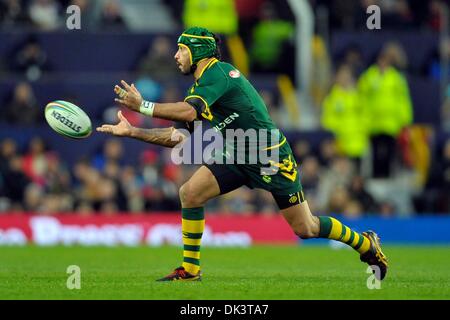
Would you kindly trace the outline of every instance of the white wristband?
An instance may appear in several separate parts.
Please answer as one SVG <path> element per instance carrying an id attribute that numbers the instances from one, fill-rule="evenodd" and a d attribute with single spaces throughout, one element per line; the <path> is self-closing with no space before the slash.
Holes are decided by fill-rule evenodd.
<path id="1" fill-rule="evenodd" d="M 154 106 L 155 108 L 155 103 L 143 100 L 140 107 L 140 113 L 145 114 L 143 115 L 153 116 Z"/>

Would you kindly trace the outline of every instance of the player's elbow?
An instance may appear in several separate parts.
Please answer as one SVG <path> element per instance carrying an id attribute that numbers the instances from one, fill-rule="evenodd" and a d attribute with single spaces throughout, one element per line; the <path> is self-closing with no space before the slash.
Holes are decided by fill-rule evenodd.
<path id="1" fill-rule="evenodd" d="M 178 130 L 173 127 L 171 127 L 171 130 L 170 141 L 167 145 L 168 147 L 173 148 L 184 143 L 186 141 L 187 137 L 181 130 Z"/>
<path id="2" fill-rule="evenodd" d="M 194 121 L 197 117 L 197 113 L 195 109 L 191 106 L 190 107 L 187 111 L 186 109 L 186 111 L 183 116 L 184 116 L 184 119 L 182 119 L 183 121 L 190 122 Z"/>

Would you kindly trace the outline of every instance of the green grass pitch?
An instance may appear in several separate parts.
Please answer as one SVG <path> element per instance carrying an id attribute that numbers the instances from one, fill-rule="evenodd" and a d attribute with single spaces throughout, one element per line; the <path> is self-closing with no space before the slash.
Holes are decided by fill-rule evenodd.
<path id="1" fill-rule="evenodd" d="M 450 299 L 450 247 L 401 246 L 385 246 L 384 250 L 390 261 L 391 266 L 386 280 L 381 283 L 381 289 L 368 290 L 366 283 L 369 276 L 366 272 L 367 266 L 359 261 L 358 254 L 351 250 L 337 250 L 322 246 L 254 246 L 250 248 L 202 248 L 202 267 L 204 276 L 202 282 L 181 282 L 161 283 L 153 280 L 165 275 L 181 263 L 181 248 L 163 247 L 158 248 L 142 247 L 131 248 L 125 247 L 26 247 L 0 247 L 0 299 L 154 299 L 161 300 L 184 299 L 194 300 L 221 299 L 227 300 L 242 299 L 270 300 L 333 299 Z M 69 276 L 66 272 L 68 265 L 78 265 L 81 269 L 81 289 L 67 290 L 66 281 Z"/>

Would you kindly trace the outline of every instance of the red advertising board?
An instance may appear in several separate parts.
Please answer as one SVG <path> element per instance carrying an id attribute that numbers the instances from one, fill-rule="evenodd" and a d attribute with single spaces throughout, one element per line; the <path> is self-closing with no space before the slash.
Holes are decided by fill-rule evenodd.
<path id="1" fill-rule="evenodd" d="M 0 215 L 0 245 L 22 245 L 28 243 L 33 243 L 39 245 L 105 245 L 109 246 L 120 245 L 134 246 L 143 244 L 153 246 L 165 244 L 180 245 L 182 241 L 181 236 L 181 214 L 169 213 L 152 213 L 139 215 L 125 214 L 113 216 L 98 215 L 88 216 L 82 216 L 74 214 L 54 215 L 6 214 Z M 202 242 L 203 246 L 247 246 L 260 243 L 273 244 L 294 244 L 298 240 L 281 215 L 268 216 L 256 215 L 245 216 L 233 215 L 211 215 L 206 217 L 206 224 Z"/>

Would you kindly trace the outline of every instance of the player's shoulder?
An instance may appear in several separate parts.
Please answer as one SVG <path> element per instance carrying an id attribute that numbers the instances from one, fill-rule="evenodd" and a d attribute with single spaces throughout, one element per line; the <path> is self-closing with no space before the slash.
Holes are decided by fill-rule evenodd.
<path id="1" fill-rule="evenodd" d="M 209 67 L 204 73 L 202 77 L 202 80 L 207 81 L 224 81 L 228 82 L 229 80 L 235 78 L 238 74 L 240 77 L 240 72 L 232 65 L 229 63 L 217 60 L 217 62 L 216 62 Z"/>
<path id="2" fill-rule="evenodd" d="M 241 74 L 237 68 L 231 64 L 226 62 L 220 61 L 217 64 L 224 76 L 229 79 L 229 78 L 234 79 L 238 78 L 242 75 Z"/>

